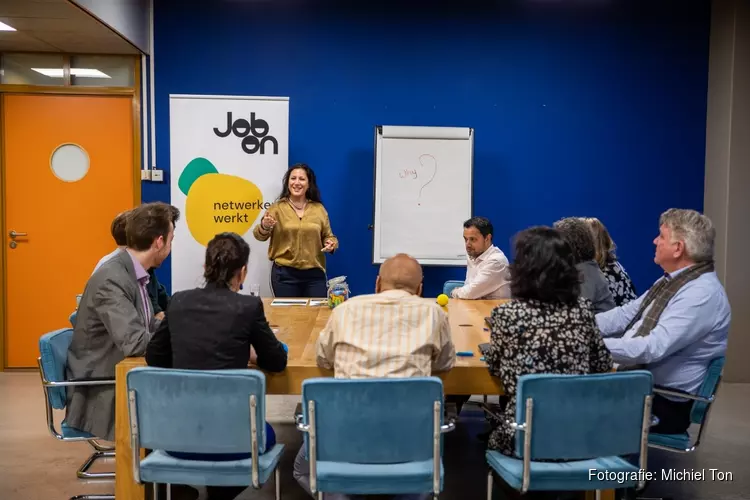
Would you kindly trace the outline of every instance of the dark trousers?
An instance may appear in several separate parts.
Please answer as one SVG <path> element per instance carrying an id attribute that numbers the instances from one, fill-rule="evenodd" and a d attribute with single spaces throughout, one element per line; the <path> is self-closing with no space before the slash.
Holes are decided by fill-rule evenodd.
<path id="1" fill-rule="evenodd" d="M 272 286 L 275 297 L 299 297 L 304 298 L 308 297 L 323 298 L 327 296 L 326 276 L 323 270 L 316 268 L 304 270 L 285 266 L 280 266 L 274 263 L 272 267 L 271 276 Z"/>
<path id="2" fill-rule="evenodd" d="M 446 395 L 444 399 L 446 404 L 452 403 L 456 405 L 456 416 L 460 415 L 463 405 L 468 402 L 471 397 L 470 395 Z"/>
<path id="3" fill-rule="evenodd" d="M 680 434 L 686 432 L 690 425 L 690 415 L 694 401 L 673 401 L 664 397 L 659 394 L 655 394 L 652 403 L 652 414 L 659 418 L 659 424 L 651 428 L 650 432 L 662 434 Z"/>

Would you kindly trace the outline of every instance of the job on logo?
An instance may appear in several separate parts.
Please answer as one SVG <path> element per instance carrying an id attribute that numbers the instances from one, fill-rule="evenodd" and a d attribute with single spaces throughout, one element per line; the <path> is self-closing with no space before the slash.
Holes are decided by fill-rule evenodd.
<path id="1" fill-rule="evenodd" d="M 225 130 L 221 130 L 217 127 L 213 128 L 214 133 L 219 137 L 224 138 L 233 135 L 242 139 L 241 143 L 241 147 L 244 152 L 248 154 L 265 154 L 266 150 L 266 143 L 271 143 L 273 147 L 273 154 L 278 155 L 278 143 L 277 139 L 269 134 L 270 128 L 267 121 L 256 117 L 256 112 L 251 112 L 250 121 L 243 118 L 238 118 L 234 121 L 232 111 L 227 112 L 227 122 L 225 126 Z"/>

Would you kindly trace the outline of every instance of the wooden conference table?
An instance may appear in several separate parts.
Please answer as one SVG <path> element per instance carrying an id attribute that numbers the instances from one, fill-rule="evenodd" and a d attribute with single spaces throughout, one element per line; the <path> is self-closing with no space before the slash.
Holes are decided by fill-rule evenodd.
<path id="1" fill-rule="evenodd" d="M 289 350 L 287 368 L 283 373 L 266 373 L 267 394 L 290 395 L 301 395 L 301 385 L 305 379 L 317 377 L 332 377 L 334 372 L 319 368 L 316 364 L 316 342 L 332 311 L 326 306 L 271 306 L 271 298 L 263 299 L 266 316 L 273 329 L 278 328 L 277 338 L 288 345 Z M 470 357 L 457 357 L 455 367 L 447 373 L 437 375 L 443 379 L 445 393 L 456 395 L 498 395 L 504 392 L 498 379 L 490 376 L 486 364 L 480 360 L 479 344 L 489 342 L 490 332 L 485 330 L 484 318 L 488 316 L 493 308 L 504 301 L 497 300 L 470 301 L 466 300 L 452 300 L 445 308 L 449 317 L 453 342 L 457 351 L 471 351 L 475 355 Z M 130 441 L 126 381 L 126 374 L 133 368 L 146 365 L 144 358 L 127 358 L 116 366 L 116 500 L 144 500 L 145 488 L 134 481 L 132 471 L 132 451 Z"/>

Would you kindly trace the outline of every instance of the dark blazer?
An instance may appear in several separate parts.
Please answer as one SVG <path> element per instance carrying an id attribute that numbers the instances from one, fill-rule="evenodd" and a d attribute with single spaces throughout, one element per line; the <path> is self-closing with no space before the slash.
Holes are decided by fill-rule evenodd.
<path id="1" fill-rule="evenodd" d="M 155 273 L 155 269 L 153 268 L 148 271 L 149 275 L 149 283 L 146 287 L 151 301 L 153 313 L 155 315 L 166 310 L 169 302 L 169 295 L 167 294 L 166 287 L 160 283 Z"/>
<path id="2" fill-rule="evenodd" d="M 576 267 L 579 271 L 582 277 L 581 289 L 580 296 L 591 301 L 594 314 L 605 312 L 615 308 L 615 301 L 609 288 L 607 280 L 598 265 L 596 261 L 591 260 L 577 264 Z"/>
<path id="3" fill-rule="evenodd" d="M 272 372 L 282 371 L 286 368 L 287 353 L 283 345 L 274 335 L 266 319 L 261 298 L 241 294 L 210 284 L 205 287 L 178 292 L 171 297 L 166 313 L 166 317 L 157 330 L 147 348 L 146 361 L 151 366 L 185 369 L 235 369 L 248 367 L 251 345 L 256 349 L 258 368 Z"/>
<path id="4" fill-rule="evenodd" d="M 126 357 L 143 356 L 150 339 L 150 332 L 156 328 L 158 321 L 152 316 L 148 325 L 144 321 L 145 313 L 132 259 L 127 251 L 121 251 L 97 269 L 89 279 L 78 307 L 75 327 L 67 357 L 67 375 L 69 379 L 88 378 L 115 378 L 115 365 Z M 70 426 L 90 433 L 102 439 L 114 441 L 115 406 L 115 390 L 113 385 L 68 388 L 66 423 Z"/>

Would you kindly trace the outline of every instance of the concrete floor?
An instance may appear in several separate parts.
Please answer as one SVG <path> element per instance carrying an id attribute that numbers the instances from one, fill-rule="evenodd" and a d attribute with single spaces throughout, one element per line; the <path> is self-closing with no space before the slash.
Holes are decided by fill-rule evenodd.
<path id="1" fill-rule="evenodd" d="M 46 429 L 43 395 L 38 375 L 34 373 L 0 373 L 0 500 L 62 500 L 77 494 L 113 493 L 114 485 L 108 481 L 80 481 L 74 473 L 91 451 L 86 443 L 62 443 L 53 438 Z M 750 408 L 750 385 L 724 384 L 714 409 L 710 427 L 699 450 L 691 455 L 674 455 L 654 450 L 650 451 L 649 470 L 660 471 L 664 468 L 689 469 L 706 469 L 707 480 L 699 482 L 653 482 L 646 492 L 650 497 L 667 496 L 682 500 L 727 500 L 750 499 L 750 420 L 745 416 Z M 446 472 L 445 490 L 440 499 L 486 499 L 486 468 L 484 460 L 484 445 L 474 437 L 486 429 L 484 419 L 479 412 L 465 410 L 460 425 L 454 433 L 446 435 L 444 460 Z M 307 498 L 291 476 L 294 456 L 301 444 L 301 439 L 292 422 L 292 413 L 299 398 L 288 396 L 269 396 L 267 402 L 268 419 L 276 429 L 278 441 L 288 445 L 282 463 L 282 498 L 290 500 L 302 500 Z M 271 500 L 274 494 L 273 485 L 269 484 L 260 491 L 248 490 L 239 498 L 243 500 L 254 499 Z M 711 481 L 709 469 L 732 473 L 732 481 Z M 93 470 L 113 470 L 114 463 L 105 463 Z"/>

